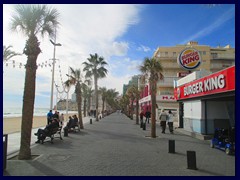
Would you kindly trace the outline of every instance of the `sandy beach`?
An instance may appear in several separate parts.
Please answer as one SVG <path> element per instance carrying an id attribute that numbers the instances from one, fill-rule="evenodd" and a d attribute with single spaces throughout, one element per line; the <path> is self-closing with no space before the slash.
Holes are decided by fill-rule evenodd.
<path id="1" fill-rule="evenodd" d="M 20 117 L 13 117 L 9 118 L 3 118 L 3 134 L 8 134 L 18 132 L 22 131 L 21 130 L 21 124 L 22 118 Z M 47 122 L 46 116 L 34 116 L 33 119 L 33 128 L 43 127 L 46 126 Z M 65 116 L 64 120 L 67 121 L 68 119 L 65 114 Z M 72 115 L 74 114 L 69 114 L 69 116 Z"/>

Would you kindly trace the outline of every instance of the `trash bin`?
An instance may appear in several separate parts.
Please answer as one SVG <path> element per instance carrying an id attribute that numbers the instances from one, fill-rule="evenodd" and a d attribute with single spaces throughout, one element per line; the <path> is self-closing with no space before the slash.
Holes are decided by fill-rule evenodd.
<path id="1" fill-rule="evenodd" d="M 5 170 L 7 165 L 7 150 L 8 138 L 8 134 L 3 134 L 3 139 L 4 137 L 3 144 L 3 170 Z"/>
<path id="2" fill-rule="evenodd" d="M 64 129 L 64 137 L 67 137 L 68 135 L 68 129 L 67 125 Z"/>

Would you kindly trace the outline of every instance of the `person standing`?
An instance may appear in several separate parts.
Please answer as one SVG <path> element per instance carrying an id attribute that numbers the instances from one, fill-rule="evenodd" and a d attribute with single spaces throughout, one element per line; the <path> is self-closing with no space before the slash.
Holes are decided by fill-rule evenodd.
<path id="1" fill-rule="evenodd" d="M 168 124 L 170 133 L 173 134 L 173 112 L 172 114 L 171 110 L 169 110 L 168 117 Z"/>
<path id="2" fill-rule="evenodd" d="M 59 120 L 59 112 L 55 111 L 54 115 L 53 113 L 53 118 L 57 118 L 55 119 Z"/>
<path id="3" fill-rule="evenodd" d="M 144 114 L 143 109 L 140 114 L 140 122 L 142 125 L 143 121 Z"/>
<path id="4" fill-rule="evenodd" d="M 145 121 L 145 125 L 147 121 L 149 125 L 149 120 L 151 116 L 151 113 L 148 109 L 147 107 L 147 110 L 145 114 L 146 120 Z"/>
<path id="5" fill-rule="evenodd" d="M 163 110 L 162 111 L 159 118 L 160 120 L 160 125 L 162 128 L 162 133 L 166 134 L 165 133 L 166 125 L 167 117 L 168 117 L 167 113 Z"/>
<path id="6" fill-rule="evenodd" d="M 64 114 L 62 113 L 59 118 L 60 124 L 63 125 L 64 121 Z"/>
<path id="7" fill-rule="evenodd" d="M 51 109 L 47 114 L 47 125 L 51 123 L 52 123 L 53 114 Z"/>

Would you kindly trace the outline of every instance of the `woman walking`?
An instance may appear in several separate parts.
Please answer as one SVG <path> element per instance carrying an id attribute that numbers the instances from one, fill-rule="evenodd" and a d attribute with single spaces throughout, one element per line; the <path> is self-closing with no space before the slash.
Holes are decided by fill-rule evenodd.
<path id="1" fill-rule="evenodd" d="M 173 112 L 172 114 L 171 110 L 169 110 L 168 115 L 168 124 L 170 133 L 173 134 Z"/>

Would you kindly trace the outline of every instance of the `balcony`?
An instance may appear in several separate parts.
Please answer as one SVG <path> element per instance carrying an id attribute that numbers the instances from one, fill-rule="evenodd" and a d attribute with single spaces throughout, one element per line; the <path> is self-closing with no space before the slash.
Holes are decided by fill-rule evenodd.
<path id="1" fill-rule="evenodd" d="M 214 60 L 229 60 L 227 59 L 231 60 L 235 60 L 235 54 L 226 54 L 212 53 L 211 55 L 211 59 Z"/>
<path id="2" fill-rule="evenodd" d="M 174 79 L 175 81 L 181 78 L 175 77 L 164 77 L 164 79 L 163 80 L 159 80 L 157 83 L 157 86 L 160 87 L 174 87 Z"/>
<path id="3" fill-rule="evenodd" d="M 213 69 L 219 70 L 224 69 L 228 67 L 232 66 L 236 63 L 232 62 L 234 63 L 222 64 L 215 64 L 215 63 L 210 65 L 210 69 L 212 70 Z"/>

